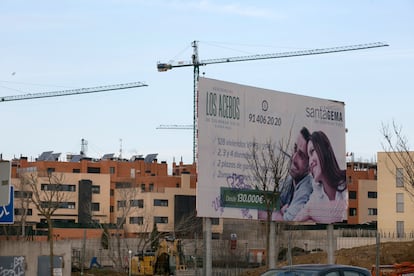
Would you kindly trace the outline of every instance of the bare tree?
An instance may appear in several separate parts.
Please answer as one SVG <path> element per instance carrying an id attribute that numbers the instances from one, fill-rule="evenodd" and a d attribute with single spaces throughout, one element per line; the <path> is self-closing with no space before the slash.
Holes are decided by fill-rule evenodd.
<path id="1" fill-rule="evenodd" d="M 53 223 L 52 218 L 57 210 L 69 199 L 69 194 L 64 191 L 62 186 L 64 178 L 62 174 L 58 174 L 47 172 L 45 178 L 39 177 L 38 171 L 33 173 L 27 173 L 23 175 L 23 180 L 25 184 L 30 186 L 32 193 L 31 201 L 34 205 L 41 216 L 45 218 L 48 226 L 48 235 L 50 254 L 50 275 L 53 275 L 53 261 L 54 257 L 53 246 Z M 46 181 L 46 183 L 41 183 L 41 181 Z"/>
<path id="2" fill-rule="evenodd" d="M 25 237 L 27 218 L 30 208 L 29 210 L 30 203 L 32 199 L 33 193 L 31 189 L 30 182 L 29 184 L 26 177 L 20 176 L 20 180 L 17 187 L 16 186 L 17 190 L 15 193 L 16 196 L 15 203 L 18 207 L 18 221 L 20 222 L 21 228 L 21 237 L 23 238 Z"/>
<path id="3" fill-rule="evenodd" d="M 385 141 L 381 143 L 382 147 L 386 154 L 388 158 L 392 162 L 393 168 L 388 167 L 391 173 L 392 173 L 397 177 L 402 178 L 403 182 L 403 187 L 411 197 L 414 200 L 414 153 L 410 149 L 408 140 L 402 131 L 402 128 L 399 124 L 398 126 L 394 120 L 391 127 L 387 124 L 382 123 L 381 133 Z M 403 172 L 395 169 L 397 168 L 402 168 Z"/>
<path id="4" fill-rule="evenodd" d="M 143 208 L 137 206 L 131 211 L 131 215 L 138 215 L 141 220 L 136 223 L 137 243 L 137 252 L 143 252 L 150 247 L 152 251 L 156 251 L 159 238 L 162 237 L 163 233 L 158 232 L 156 223 L 152 221 L 152 212 Z M 152 230 L 151 228 L 152 225 Z"/>
<path id="5" fill-rule="evenodd" d="M 107 243 L 109 247 L 109 257 L 112 261 L 117 269 L 121 271 L 125 263 L 124 261 L 127 256 L 123 248 L 127 247 L 127 251 L 132 250 L 138 253 L 143 252 L 150 248 L 154 252 L 158 249 L 153 246 L 168 235 L 184 235 L 190 233 L 194 233 L 194 229 L 201 228 L 201 223 L 194 213 L 190 213 L 174 223 L 175 228 L 173 233 L 169 233 L 154 231 L 156 224 L 153 218 L 155 211 L 148 208 L 147 204 L 145 204 L 139 189 L 140 188 L 129 182 L 115 190 L 116 206 L 116 218 L 115 231 L 114 235 L 106 236 L 104 240 L 108 239 Z M 137 238 L 136 248 L 132 248 L 127 244 L 123 244 L 126 232 L 135 234 Z"/>
<path id="6" fill-rule="evenodd" d="M 272 266 L 274 256 L 270 253 L 273 248 L 270 248 L 270 243 L 272 236 L 272 231 L 276 231 L 275 223 L 272 219 L 272 214 L 277 205 L 279 190 L 279 183 L 288 176 L 289 171 L 290 157 L 286 152 L 288 151 L 290 139 L 290 134 L 287 140 L 281 140 L 277 142 L 270 140 L 263 144 L 258 143 L 254 141 L 247 159 L 255 186 L 256 189 L 264 192 L 265 206 L 267 215 L 266 224 L 266 250 L 267 266 Z M 278 230 L 282 228 L 277 227 Z"/>
<path id="7" fill-rule="evenodd" d="M 114 263 L 116 268 L 120 271 L 124 265 L 123 260 L 128 256 L 122 253 L 121 246 L 122 240 L 124 240 L 125 236 L 124 226 L 127 219 L 135 207 L 134 205 L 134 201 L 137 197 L 138 193 L 138 188 L 130 185 L 124 188 L 120 188 L 116 189 L 116 201 L 117 215 L 115 227 L 115 247 L 116 256 L 113 250 L 109 250 L 110 257 Z M 109 244 L 112 245 L 112 243 Z"/>
<path id="8" fill-rule="evenodd" d="M 130 214 L 132 215 L 139 215 L 143 220 L 137 223 L 136 230 L 138 240 L 137 247 L 137 251 L 140 252 L 144 251 L 149 248 L 154 251 L 157 249 L 156 246 L 152 246 L 158 243 L 159 240 L 168 236 L 172 236 L 175 238 L 192 238 L 195 232 L 201 233 L 202 229 L 201 230 L 202 224 L 200 218 L 196 217 L 195 210 L 182 217 L 178 220 L 174 222 L 174 231 L 170 233 L 159 232 L 157 229 L 157 224 L 153 222 L 152 215 L 154 212 L 140 208 L 138 211 L 136 208 L 132 208 Z"/>
<path id="9" fill-rule="evenodd" d="M 176 221 L 174 223 L 174 235 L 179 238 L 186 238 L 190 239 L 194 238 L 194 234 L 196 233 L 200 235 L 202 234 L 202 218 L 196 216 L 196 210 L 192 210 L 194 211 L 190 211 L 184 216 L 183 216 Z"/>

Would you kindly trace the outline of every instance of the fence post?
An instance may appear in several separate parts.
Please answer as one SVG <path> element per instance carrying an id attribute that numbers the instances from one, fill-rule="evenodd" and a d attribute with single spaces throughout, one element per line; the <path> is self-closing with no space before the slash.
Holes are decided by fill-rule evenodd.
<path id="1" fill-rule="evenodd" d="M 377 231 L 376 238 L 376 276 L 379 276 L 379 272 L 380 258 L 380 236 L 378 232 Z"/>
<path id="2" fill-rule="evenodd" d="M 328 245 L 327 256 L 328 254 L 328 264 L 333 264 L 335 263 L 334 256 L 334 250 L 335 252 L 334 245 L 334 228 L 333 224 L 328 224 L 327 227 Z"/>

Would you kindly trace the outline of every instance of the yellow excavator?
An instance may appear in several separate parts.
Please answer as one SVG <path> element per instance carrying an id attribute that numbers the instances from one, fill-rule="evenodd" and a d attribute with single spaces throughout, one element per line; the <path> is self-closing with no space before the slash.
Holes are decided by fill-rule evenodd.
<path id="1" fill-rule="evenodd" d="M 181 240 L 172 238 L 166 238 L 160 240 L 159 247 L 156 252 L 147 252 L 136 255 L 132 257 L 131 262 L 131 275 L 136 276 L 164 275 L 175 275 L 176 270 L 186 270 L 187 268 L 185 261 L 184 254 L 182 249 Z"/>

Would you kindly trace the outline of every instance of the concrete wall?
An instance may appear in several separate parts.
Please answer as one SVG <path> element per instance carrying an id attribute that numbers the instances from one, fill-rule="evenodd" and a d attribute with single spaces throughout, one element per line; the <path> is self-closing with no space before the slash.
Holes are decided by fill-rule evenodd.
<path id="1" fill-rule="evenodd" d="M 9 275 L 15 275 L 36 276 L 38 269 L 38 256 L 49 255 L 49 242 L 17 241 L 0 241 L 0 256 L 15 256 L 24 257 L 24 262 L 25 274 L 6 274 Z M 71 276 L 71 244 L 66 241 L 56 241 L 54 248 L 54 256 L 62 256 L 63 260 L 63 276 Z"/>

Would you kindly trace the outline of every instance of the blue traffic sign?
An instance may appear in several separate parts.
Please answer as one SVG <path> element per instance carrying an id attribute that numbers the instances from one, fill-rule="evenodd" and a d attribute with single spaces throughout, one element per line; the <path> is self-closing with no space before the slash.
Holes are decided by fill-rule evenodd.
<path id="1" fill-rule="evenodd" d="M 14 222 L 14 187 L 12 186 L 10 186 L 10 200 L 8 205 L 6 205 L 0 206 L 0 224 L 13 224 Z"/>

